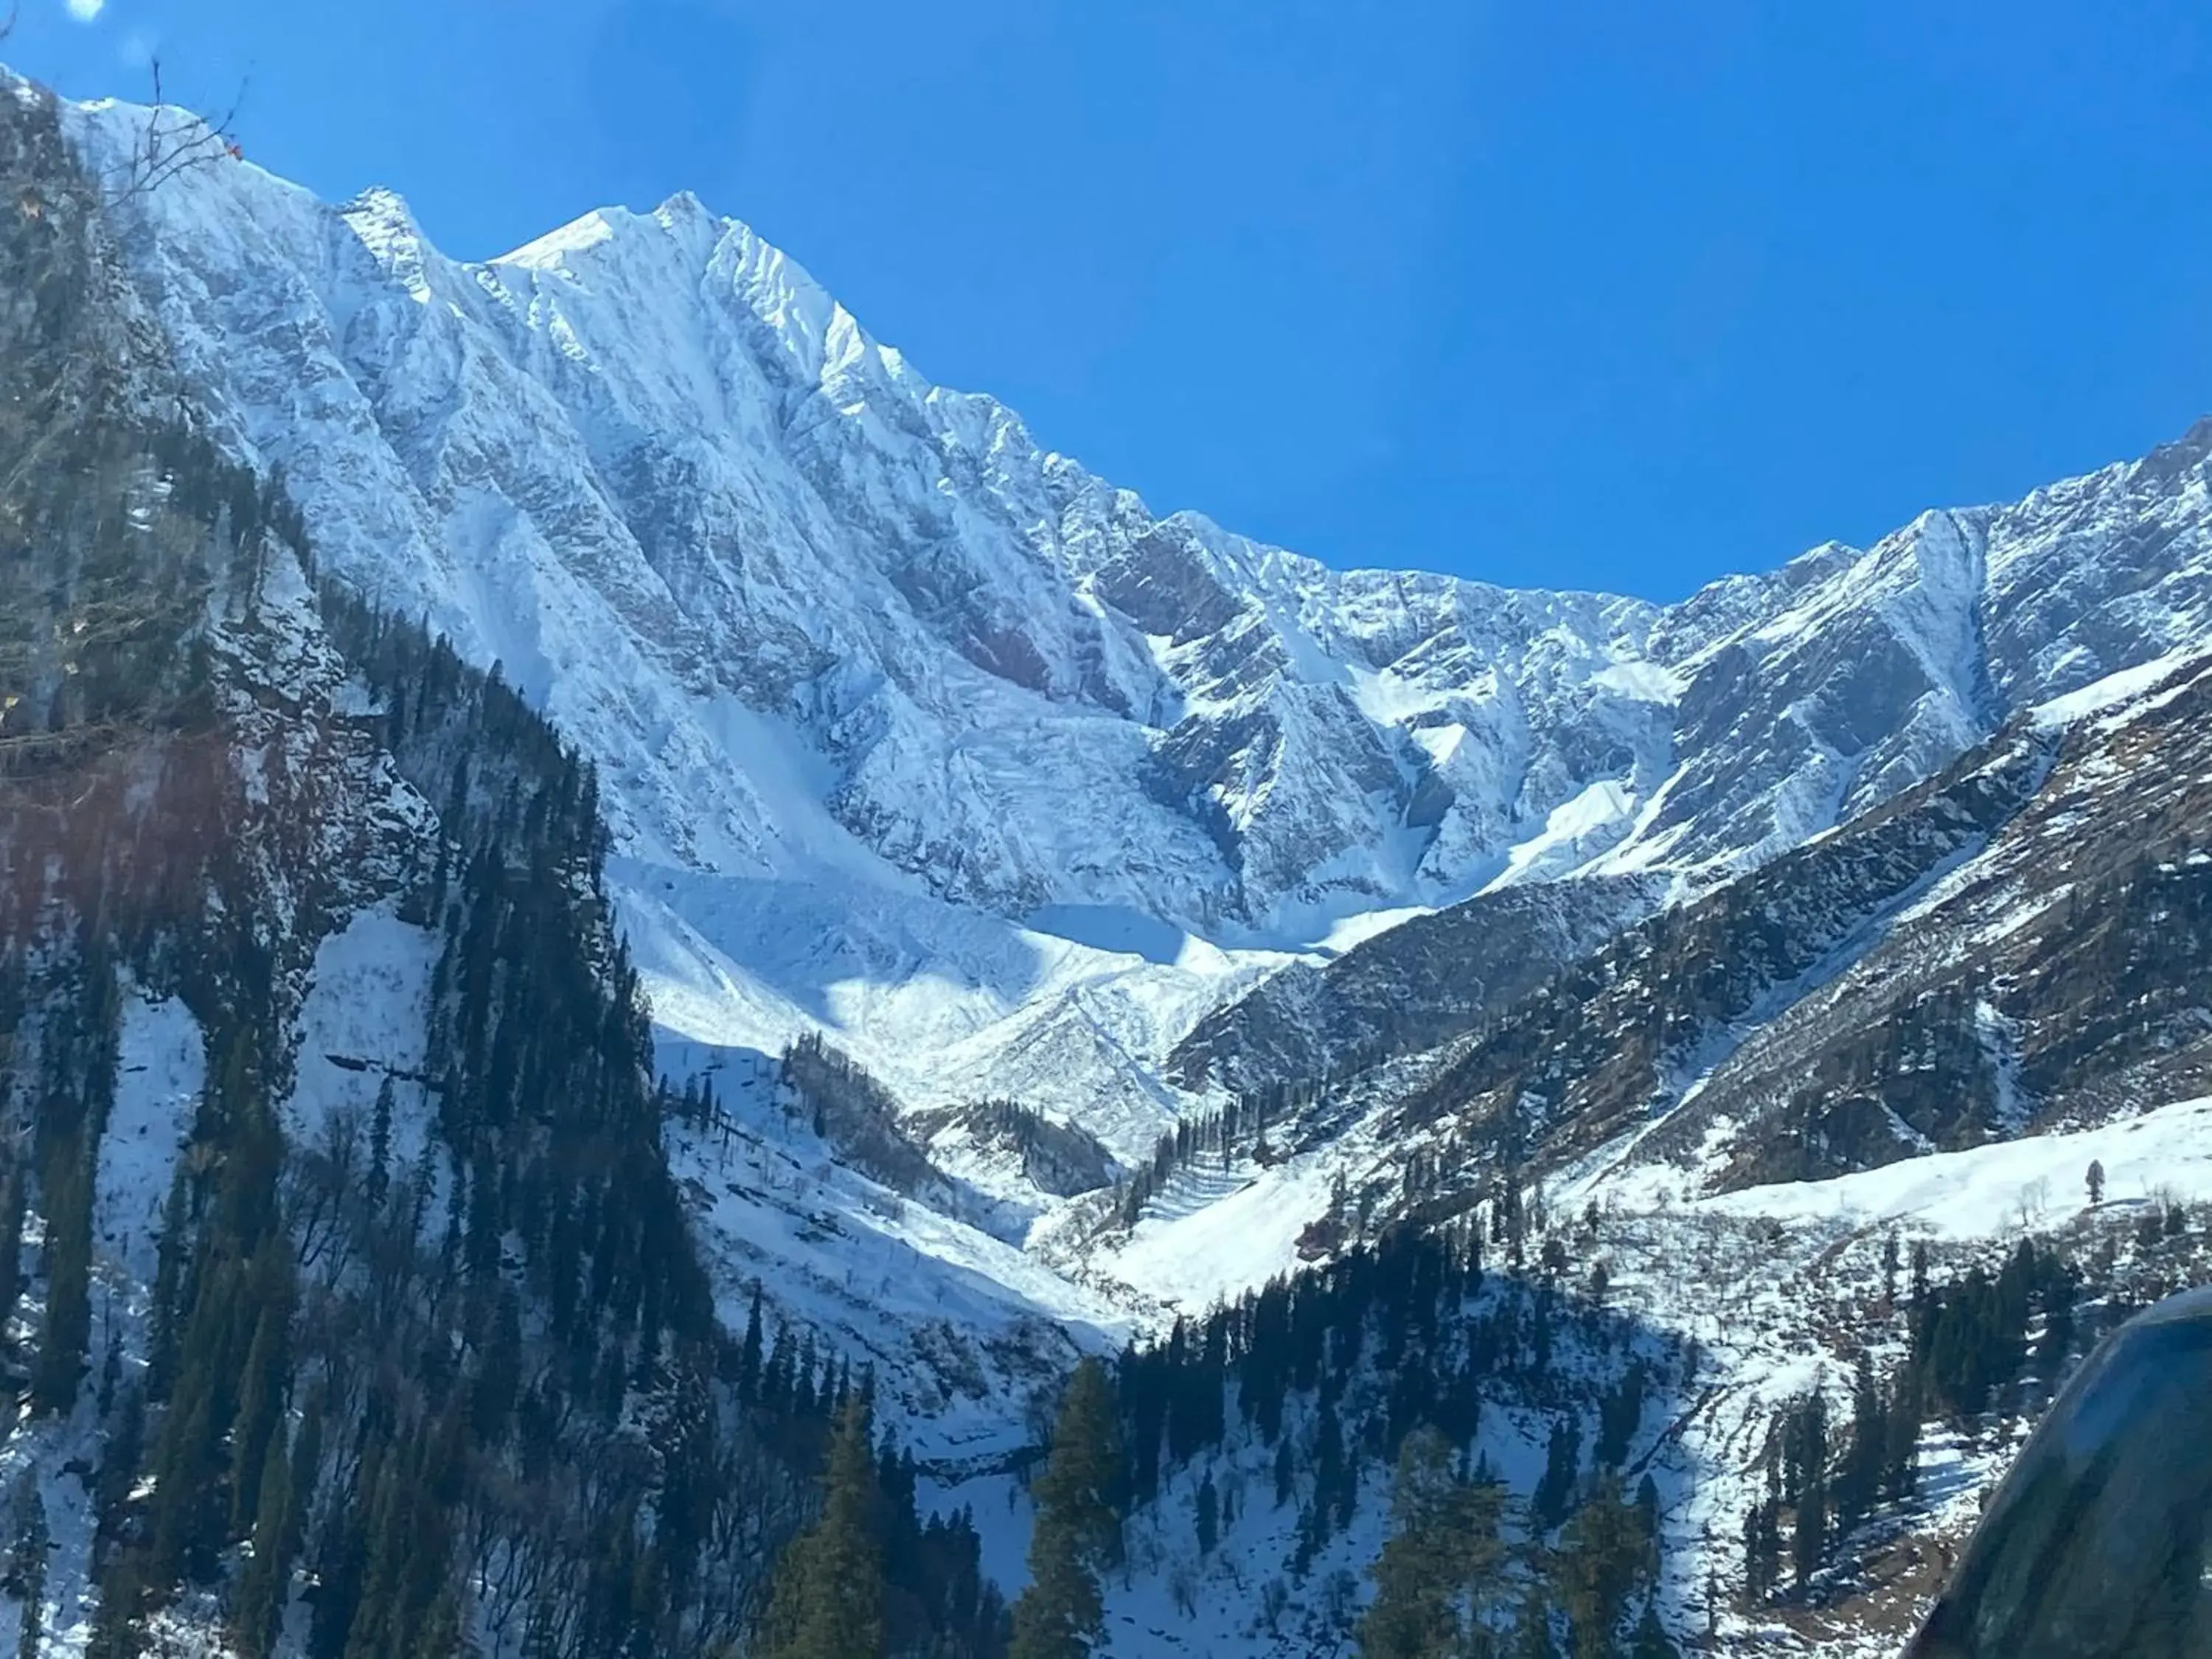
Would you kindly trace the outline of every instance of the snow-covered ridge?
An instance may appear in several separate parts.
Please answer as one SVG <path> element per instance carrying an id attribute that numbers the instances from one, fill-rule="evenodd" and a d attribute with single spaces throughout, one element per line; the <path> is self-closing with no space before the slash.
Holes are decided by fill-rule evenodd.
<path id="1" fill-rule="evenodd" d="M 668 948 L 647 964 L 684 1036 L 715 1047 L 763 1047 L 819 1025 L 920 1095 L 944 1037 L 969 1044 L 957 1091 L 1021 1088 L 1128 1135 L 1171 1106 L 1154 1082 L 1165 1048 L 1240 981 L 1371 914 L 1418 911 L 1484 889 L 1600 872 L 1658 878 L 1689 892 L 1771 857 L 1937 770 L 2012 714 L 2204 636 L 2212 612 L 2205 458 L 2212 426 L 2147 459 L 2050 487 L 2014 507 L 1926 514 L 1867 551 L 1827 544 L 1765 576 L 1730 578 L 1671 608 L 1606 595 L 1517 592 L 1433 574 L 1333 569 L 1181 514 L 1164 517 L 1038 443 L 1001 404 L 932 385 L 781 252 L 684 195 L 647 214 L 607 208 L 485 264 L 447 259 L 388 191 L 333 207 L 247 163 L 222 161 L 122 205 L 133 270 L 187 380 L 241 455 L 284 471 L 325 565 L 504 670 L 599 763 L 635 924 Z M 70 127 L 96 167 L 118 156 L 147 112 L 106 103 L 74 108 Z M 849 931 L 854 951 L 789 951 L 777 892 L 817 935 Z"/>

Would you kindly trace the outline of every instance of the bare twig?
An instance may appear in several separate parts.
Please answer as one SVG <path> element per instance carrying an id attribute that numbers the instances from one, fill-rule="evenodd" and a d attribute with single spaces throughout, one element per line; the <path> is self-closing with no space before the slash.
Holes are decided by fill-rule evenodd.
<path id="1" fill-rule="evenodd" d="M 161 61 L 157 57 L 150 62 L 152 85 L 151 114 L 142 137 L 109 185 L 115 201 L 151 193 L 184 173 L 240 157 L 235 134 L 237 119 L 250 83 L 243 80 L 228 110 L 213 118 L 198 117 L 168 104 L 164 93 Z"/>

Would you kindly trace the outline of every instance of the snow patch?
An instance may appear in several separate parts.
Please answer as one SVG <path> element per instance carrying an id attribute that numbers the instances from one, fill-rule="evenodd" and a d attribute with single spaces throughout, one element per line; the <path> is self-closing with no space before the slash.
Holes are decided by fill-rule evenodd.
<path id="1" fill-rule="evenodd" d="M 312 980 L 297 1019 L 295 1084 L 283 1110 L 286 1132 L 297 1145 L 317 1138 L 337 1113 L 353 1112 L 365 1127 L 386 1079 L 395 1085 L 393 1152 L 398 1158 L 414 1158 L 422 1147 L 430 1111 L 424 1066 L 430 984 L 442 944 L 434 933 L 401 920 L 386 907 L 361 910 L 318 945 Z"/>
<path id="2" fill-rule="evenodd" d="M 2026 1226 L 2023 1209 L 2044 1221 L 2086 1208 L 2085 1173 L 2093 1160 L 2105 1165 L 2106 1204 L 2144 1201 L 2166 1193 L 2184 1200 L 2212 1199 L 2212 1098 L 2164 1106 L 2099 1128 L 1994 1143 L 1965 1152 L 1936 1153 L 1821 1182 L 1758 1188 L 1698 1200 L 1693 1208 L 1710 1213 L 1875 1227 L 1889 1223 L 1911 1223 L 1914 1231 L 1954 1240 L 2004 1237 Z"/>
<path id="3" fill-rule="evenodd" d="M 115 1095 L 98 1152 L 94 1223 L 95 1248 L 129 1279 L 149 1284 L 154 1277 L 160 1224 L 179 1149 L 188 1138 L 205 1080 L 204 1034 L 180 999 L 155 1000 L 133 987 L 123 998 Z"/>

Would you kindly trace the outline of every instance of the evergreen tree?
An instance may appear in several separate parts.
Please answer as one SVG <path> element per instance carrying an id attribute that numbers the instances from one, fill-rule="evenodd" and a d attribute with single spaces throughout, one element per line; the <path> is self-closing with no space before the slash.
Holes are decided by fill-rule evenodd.
<path id="1" fill-rule="evenodd" d="M 763 1291 L 757 1281 L 753 1290 L 746 1326 L 739 1353 L 736 1384 L 739 1398 L 749 1402 L 759 1398 L 763 1364 Z"/>
<path id="2" fill-rule="evenodd" d="M 1086 1564 L 1073 1529 L 1050 1522 L 1041 1510 L 1028 1554 L 1032 1581 L 1013 1604 L 1010 1659 L 1085 1659 L 1103 1627 L 1103 1606 L 1097 1576 Z"/>
<path id="3" fill-rule="evenodd" d="M 130 1494 L 136 1481 L 145 1444 L 145 1404 L 143 1389 L 131 1382 L 119 1390 L 118 1409 L 112 1413 L 106 1428 L 94 1492 L 94 1506 L 99 1535 L 104 1540 L 114 1538 L 120 1530 Z"/>
<path id="4" fill-rule="evenodd" d="M 1580 1422 L 1571 1414 L 1554 1423 L 1548 1440 L 1545 1468 L 1531 1500 L 1532 1513 L 1539 1530 L 1548 1531 L 1559 1523 L 1567 1513 L 1579 1475 L 1580 1458 Z"/>
<path id="5" fill-rule="evenodd" d="M 234 1534 L 246 1534 L 260 1510 L 258 1484 L 273 1439 L 279 1437 L 284 1407 L 284 1390 L 289 1376 L 290 1250 L 281 1234 L 273 1232 L 252 1271 L 259 1312 L 238 1386 L 239 1398 L 232 1455 L 230 1531 Z"/>
<path id="6" fill-rule="evenodd" d="M 1591 1498 L 1576 1511 L 1565 1528 L 1554 1572 L 1560 1607 L 1571 1624 L 1573 1659 L 1613 1659 L 1618 1651 L 1618 1633 L 1636 1589 L 1651 1580 L 1656 1571 L 1656 1541 L 1645 1529 L 1636 1507 L 1622 1498 L 1617 1481 L 1607 1475 Z"/>
<path id="7" fill-rule="evenodd" d="M 46 1510 L 35 1469 L 27 1468 L 19 1478 L 12 1499 L 11 1534 L 7 1561 L 9 1586 L 21 1597 L 22 1608 L 17 1659 L 37 1659 L 43 1641 L 46 1565 L 51 1537 Z"/>
<path id="8" fill-rule="evenodd" d="M 1400 1451 L 1391 1503 L 1392 1533 L 1370 1571 L 1376 1594 L 1358 1626 L 1357 1639 L 1361 1659 L 1455 1659 L 1486 1631 L 1491 1606 L 1501 1583 L 1507 1553 L 1499 1534 L 1504 1495 L 1494 1484 L 1464 1484 L 1454 1476 L 1449 1444 L 1432 1429 L 1422 1429 L 1408 1436 Z"/>
<path id="9" fill-rule="evenodd" d="M 1793 1539 L 1793 1564 L 1799 1584 L 1808 1582 L 1826 1559 L 1829 1530 L 1828 1495 L 1825 1485 L 1816 1483 L 1802 1494 L 1796 1510 Z"/>
<path id="10" fill-rule="evenodd" d="M 46 1281 L 46 1304 L 32 1382 L 33 1408 L 44 1413 L 65 1413 L 73 1404 L 84 1369 L 90 1335 L 91 1176 L 82 1133 L 68 1137 L 48 1160 L 46 1188 L 47 1208 L 44 1261 Z"/>
<path id="11" fill-rule="evenodd" d="M 1618 1385 L 1607 1393 L 1601 1401 L 1597 1437 L 1593 1452 L 1600 1468 L 1616 1468 L 1627 1458 L 1635 1433 L 1641 1421 L 1649 1390 L 1649 1374 L 1642 1359 L 1631 1359 Z"/>
<path id="12" fill-rule="evenodd" d="M 2091 1206 L 2101 1204 L 2106 1182 L 2106 1173 L 2100 1160 L 2093 1159 L 2087 1167 L 2086 1184 Z"/>
<path id="13" fill-rule="evenodd" d="M 1103 1632 L 1103 1610 L 1097 1574 L 1119 1557 L 1120 1517 L 1116 1505 L 1121 1450 L 1113 1389 L 1103 1363 L 1088 1358 L 1077 1369 L 1062 1400 L 1046 1470 L 1035 1486 L 1037 1514 L 1030 1553 L 1032 1582 L 1014 1605 L 1012 1659 L 1085 1659 Z"/>
<path id="14" fill-rule="evenodd" d="M 763 1659 L 876 1659 L 883 1651 L 884 1565 L 876 1527 L 878 1486 L 866 1401 L 856 1393 L 846 1405 L 829 1454 L 822 1512 L 816 1524 L 789 1545 L 780 1560 L 759 1652 Z"/>
<path id="15" fill-rule="evenodd" d="M 114 1321 L 112 1302 L 111 1297 L 107 1300 L 106 1324 L 107 1334 L 96 1401 L 99 1413 L 104 1419 L 112 1408 L 125 1369 L 121 1326 Z"/>
<path id="16" fill-rule="evenodd" d="M 1753 1605 L 1763 1602 L 1771 1592 L 1778 1573 L 1781 1545 L 1777 1502 L 1770 1497 L 1754 1503 L 1746 1514 L 1744 1529 L 1746 1596 Z"/>
<path id="17" fill-rule="evenodd" d="M 265 1659 L 273 1650 L 289 1590 L 293 1491 L 283 1437 L 280 1432 L 269 1439 L 258 1482 L 258 1510 L 253 1523 L 250 1554 L 239 1577 L 234 1602 L 232 1623 L 238 1646 L 251 1659 Z"/>
<path id="18" fill-rule="evenodd" d="M 1916 1369 L 1909 1365 L 1899 1378 L 1886 1409 L 1885 1443 L 1881 1483 L 1881 1496 L 1893 1503 L 1910 1497 L 1917 1480 L 1917 1445 L 1922 1420 L 1920 1386 Z"/>
<path id="19" fill-rule="evenodd" d="M 1559 1650 L 1553 1634 L 1551 1608 L 1540 1595 L 1525 1601 L 1515 1623 L 1510 1646 L 1511 1659 L 1559 1659 Z"/>
<path id="20" fill-rule="evenodd" d="M 174 1372 L 176 1352 L 185 1310 L 182 1305 L 184 1279 L 191 1252 L 190 1230 L 191 1191 L 189 1160 L 180 1158 L 175 1161 L 157 1243 L 155 1278 L 150 1299 L 148 1379 L 149 1395 L 155 1401 L 166 1400 Z"/>
<path id="21" fill-rule="evenodd" d="M 135 1549 L 119 1551 L 100 1576 L 99 1601 L 85 1650 L 86 1659 L 136 1659 L 143 1649 L 138 1625 L 144 1598 L 143 1567 Z"/>
<path id="22" fill-rule="evenodd" d="M 1680 1651 L 1658 1617 L 1656 1601 L 1647 1601 L 1644 1611 L 1632 1635 L 1627 1659 L 1681 1659 Z"/>
<path id="23" fill-rule="evenodd" d="M 1883 1461 L 1887 1455 L 1889 1430 L 1885 1407 L 1874 1376 L 1870 1358 L 1862 1352 L 1855 1367 L 1851 1437 L 1834 1488 L 1836 1525 L 1838 1534 L 1847 1534 L 1870 1512 L 1881 1492 Z"/>
<path id="24" fill-rule="evenodd" d="M 1796 1501 L 1791 1556 L 1796 1577 L 1801 1585 L 1808 1582 L 1826 1559 L 1829 1540 L 1830 1504 L 1826 1397 L 1816 1389 L 1800 1402 L 1786 1421 L 1784 1436 L 1786 1491 Z"/>
<path id="25" fill-rule="evenodd" d="M 10 1492 L 6 1574 L 7 1583 L 12 1590 L 26 1581 L 35 1562 L 43 1558 L 50 1541 L 50 1528 L 36 1468 L 26 1467 L 21 1471 Z"/>
<path id="26" fill-rule="evenodd" d="M 21 1158 L 10 1158 L 3 1182 L 0 1180 L 0 1339 L 3 1340 L 21 1291 L 21 1243 L 27 1203 Z"/>
<path id="27" fill-rule="evenodd" d="M 371 1208 L 381 1207 L 390 1188 L 392 1130 L 395 1104 L 394 1085 L 388 1073 L 380 1083 L 373 1107 L 369 1142 L 369 1166 L 364 1180 L 364 1195 Z"/>
<path id="28" fill-rule="evenodd" d="M 42 1650 L 45 1617 L 46 1550 L 41 1547 L 24 1579 L 17 1659 L 37 1659 Z"/>

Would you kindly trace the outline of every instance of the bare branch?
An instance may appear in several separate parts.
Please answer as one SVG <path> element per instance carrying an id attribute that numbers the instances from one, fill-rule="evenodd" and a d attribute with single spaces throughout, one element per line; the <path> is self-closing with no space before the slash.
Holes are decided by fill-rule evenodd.
<path id="1" fill-rule="evenodd" d="M 144 132 L 127 160 L 106 182 L 112 200 L 118 202 L 151 193 L 185 172 L 241 158 L 235 125 L 251 82 L 242 80 L 229 107 L 216 118 L 201 118 L 170 105 L 165 95 L 161 63 L 157 56 L 149 64 L 152 85 L 151 111 Z"/>

